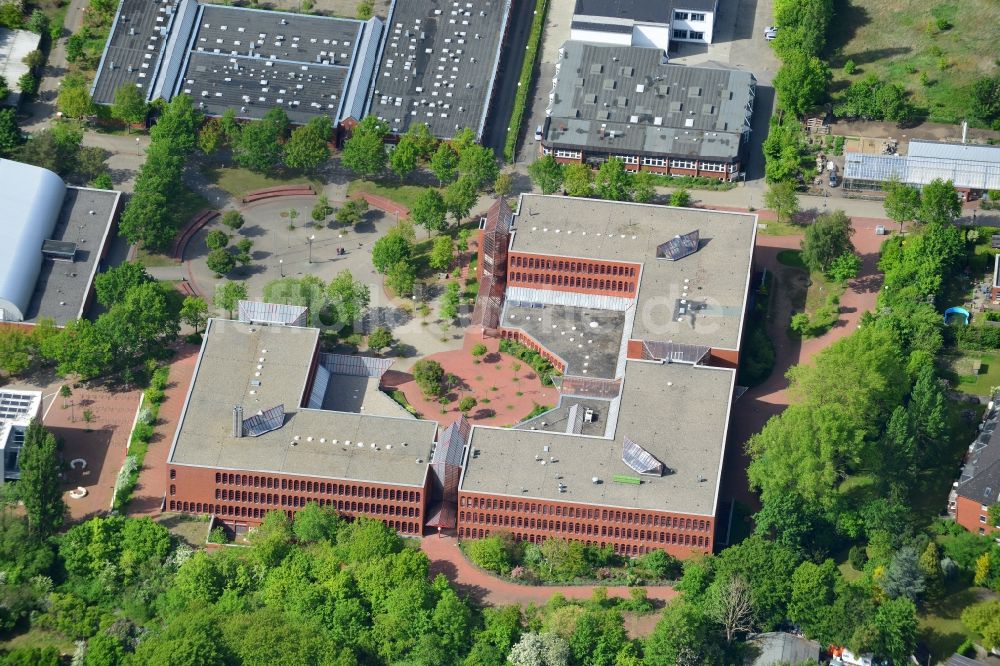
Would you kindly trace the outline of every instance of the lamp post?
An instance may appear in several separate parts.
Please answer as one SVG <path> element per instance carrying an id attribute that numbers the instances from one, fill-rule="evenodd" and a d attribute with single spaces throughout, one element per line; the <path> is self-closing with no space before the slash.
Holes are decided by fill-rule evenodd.
<path id="1" fill-rule="evenodd" d="M 137 152 L 137 156 L 140 156 L 140 139 L 141 138 L 137 137 L 135 139 Z"/>
<path id="2" fill-rule="evenodd" d="M 280 275 L 283 279 L 284 276 L 283 265 L 283 259 L 279 259 L 279 267 Z"/>
<path id="3" fill-rule="evenodd" d="M 311 251 L 313 242 L 315 239 L 315 234 L 311 234 L 307 239 L 308 245 L 308 262 L 310 265 L 312 260 L 311 257 Z"/>

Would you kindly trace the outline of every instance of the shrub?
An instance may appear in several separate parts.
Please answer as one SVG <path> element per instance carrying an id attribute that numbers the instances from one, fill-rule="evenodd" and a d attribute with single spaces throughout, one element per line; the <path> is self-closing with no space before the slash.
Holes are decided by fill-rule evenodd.
<path id="1" fill-rule="evenodd" d="M 426 359 L 422 359 L 415 364 L 413 368 L 413 374 L 416 382 L 425 396 L 432 397 L 440 396 L 443 390 L 443 386 L 444 372 L 442 366 L 436 361 Z"/>
<path id="2" fill-rule="evenodd" d="M 472 348 L 471 352 L 472 356 L 477 358 L 481 357 L 487 353 L 487 348 L 483 343 L 478 343 Z"/>
<path id="3" fill-rule="evenodd" d="M 229 236 L 224 232 L 220 230 L 213 230 L 206 235 L 205 243 L 209 250 L 216 250 L 227 247 L 229 241 Z"/>
<path id="4" fill-rule="evenodd" d="M 493 535 L 482 539 L 466 542 L 466 551 L 470 559 L 477 565 L 485 570 L 504 575 L 510 572 L 512 567 L 511 554 L 511 544 L 499 535 Z"/>
<path id="5" fill-rule="evenodd" d="M 536 0 L 533 19 L 520 76 L 503 151 L 504 158 L 509 162 L 513 161 L 521 125 L 528 99 L 532 78 L 539 49 L 547 12 L 548 0 Z"/>
<path id="6" fill-rule="evenodd" d="M 228 543 L 228 538 L 225 530 L 222 526 L 214 527 L 209 534 L 207 539 L 209 543 L 218 544 L 224 544 Z"/>
<path id="7" fill-rule="evenodd" d="M 221 223 L 231 229 L 236 230 L 242 227 L 245 221 L 242 215 L 237 210 L 228 210 L 222 215 Z"/>
<path id="8" fill-rule="evenodd" d="M 856 63 L 850 59 L 845 62 L 843 67 L 843 71 L 845 75 L 852 75 L 857 71 Z"/>
<path id="9" fill-rule="evenodd" d="M 868 556 L 865 546 L 861 545 L 854 545 L 849 549 L 848 559 L 851 565 L 855 570 L 859 571 L 863 570 L 868 560 Z"/>
<path id="10" fill-rule="evenodd" d="M 477 406 L 478 403 L 475 397 L 470 396 L 466 396 L 461 399 L 458 406 L 460 411 L 464 413 L 468 412 Z"/>

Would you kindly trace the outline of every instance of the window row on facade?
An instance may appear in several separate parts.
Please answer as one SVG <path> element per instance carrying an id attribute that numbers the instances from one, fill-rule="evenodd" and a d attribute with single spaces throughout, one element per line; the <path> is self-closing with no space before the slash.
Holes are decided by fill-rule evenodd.
<path id="1" fill-rule="evenodd" d="M 524 514 L 534 514 L 599 521 L 610 523 L 628 524 L 706 532 L 712 530 L 710 521 L 638 512 L 556 505 L 473 496 L 469 497 L 463 496 L 460 500 L 460 507 L 485 510 L 513 512 Z"/>
<path id="2" fill-rule="evenodd" d="M 215 476 L 216 484 L 260 488 L 288 490 L 329 495 L 338 495 L 414 503 L 420 501 L 420 493 L 416 491 L 408 491 L 391 488 L 374 487 L 348 484 L 237 474 L 221 473 L 217 472 Z M 173 469 L 170 478 L 175 478 Z"/>
<path id="3" fill-rule="evenodd" d="M 635 284 L 629 281 L 617 280 L 608 280 L 600 278 L 587 278 L 545 273 L 523 272 L 514 271 L 508 274 L 510 284 L 535 284 L 618 292 L 627 294 L 635 292 Z"/>
<path id="4" fill-rule="evenodd" d="M 583 523 L 575 521 L 554 520 L 472 512 L 460 512 L 459 523 L 483 524 L 501 527 L 520 528 L 550 532 L 556 535 L 568 535 L 570 539 L 579 536 L 587 536 L 655 542 L 663 544 L 684 545 L 702 547 L 708 545 L 708 537 L 686 533 L 668 532 L 638 528 L 620 527 L 596 523 Z"/>
<path id="5" fill-rule="evenodd" d="M 650 542 L 629 544 L 614 541 L 574 539 L 589 546 L 604 548 L 611 546 L 615 553 L 621 555 L 634 556 L 641 555 L 654 550 L 662 550 L 666 547 L 674 544 L 663 543 L 662 546 Z M 480 539 L 490 536 L 492 532 L 490 529 L 474 528 L 459 526 L 458 531 L 459 538 Z M 514 532 L 512 534 L 516 541 L 524 541 L 539 544 L 549 537 L 543 534 Z M 690 538 L 691 543 L 685 544 L 678 542 L 675 546 L 680 547 L 684 546 L 691 547 L 710 548 L 710 543 L 705 537 L 702 545 L 697 545 L 694 541 L 702 541 L 701 537 L 696 539 L 690 535 L 684 535 Z"/>
<path id="6" fill-rule="evenodd" d="M 314 498 L 302 496 L 222 489 L 215 489 L 215 499 L 252 504 L 261 504 L 273 506 L 300 508 L 309 502 L 314 502 L 321 506 L 328 506 L 333 507 L 340 511 L 371 513 L 383 515 L 414 517 L 419 515 L 419 508 L 411 506 L 398 506 L 394 504 L 369 503 L 344 500 L 335 500 L 323 498 Z"/>
<path id="7" fill-rule="evenodd" d="M 552 270 L 563 272 L 630 277 L 635 277 L 637 267 L 603 263 L 567 260 L 527 256 L 515 255 L 511 257 L 511 265 L 516 268 L 522 268 Z"/>
<path id="8" fill-rule="evenodd" d="M 168 504 L 168 510 L 200 514 L 211 514 L 223 518 L 242 518 L 260 520 L 273 509 L 236 505 L 216 504 L 170 500 Z M 410 534 L 418 534 L 422 532 L 420 521 L 382 520 L 386 525 L 398 532 Z M 369 513 L 358 511 L 359 515 L 369 515 L 376 518 L 381 514 L 374 512 Z M 289 510 L 285 512 L 291 520 L 294 516 L 294 511 Z"/>

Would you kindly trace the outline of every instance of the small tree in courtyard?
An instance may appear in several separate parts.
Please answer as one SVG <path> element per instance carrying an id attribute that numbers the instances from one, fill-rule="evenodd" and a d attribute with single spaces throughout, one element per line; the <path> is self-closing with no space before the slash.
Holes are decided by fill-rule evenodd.
<path id="1" fill-rule="evenodd" d="M 437 361 L 422 359 L 415 364 L 413 368 L 413 375 L 415 381 L 425 396 L 430 397 L 439 397 L 443 391 L 444 369 Z"/>

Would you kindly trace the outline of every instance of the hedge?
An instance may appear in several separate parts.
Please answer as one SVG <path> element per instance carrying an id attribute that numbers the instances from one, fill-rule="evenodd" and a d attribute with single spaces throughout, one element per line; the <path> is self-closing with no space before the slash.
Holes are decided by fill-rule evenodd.
<path id="1" fill-rule="evenodd" d="M 502 339 L 499 344 L 499 351 L 511 355 L 528 364 L 537 374 L 542 385 L 547 386 L 553 385 L 553 376 L 557 376 L 560 374 L 547 359 L 538 352 L 516 341 L 508 339 Z"/>
<path id="2" fill-rule="evenodd" d="M 148 388 L 144 392 L 142 401 L 150 406 L 143 409 L 130 437 L 129 452 L 116 480 L 113 502 L 113 510 L 123 514 L 137 483 L 148 447 L 153 435 L 160 405 L 164 399 L 169 375 L 169 367 L 163 367 L 154 371 Z"/>
<path id="3" fill-rule="evenodd" d="M 513 162 L 522 121 L 528 98 L 531 81 L 543 31 L 548 4 L 548 0 L 535 0 L 535 12 L 528 41 L 525 59 L 523 63 L 504 147 L 503 154 L 506 162 Z"/>

